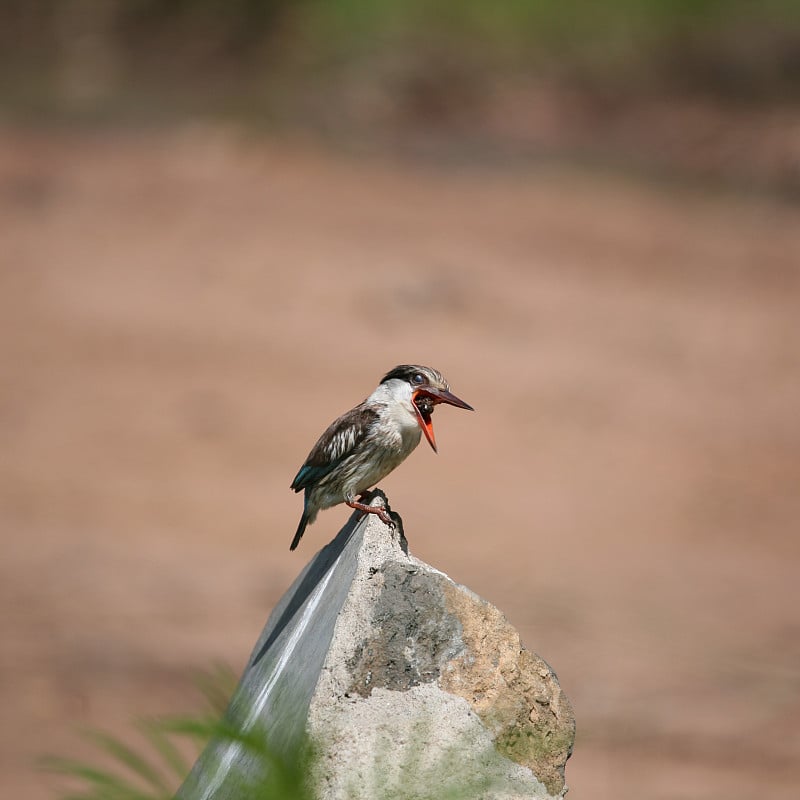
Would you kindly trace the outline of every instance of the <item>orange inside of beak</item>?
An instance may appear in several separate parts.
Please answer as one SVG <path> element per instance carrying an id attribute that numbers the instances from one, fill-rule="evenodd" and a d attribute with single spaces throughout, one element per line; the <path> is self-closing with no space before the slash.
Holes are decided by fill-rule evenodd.
<path id="1" fill-rule="evenodd" d="M 437 399 L 423 391 L 416 391 L 412 399 L 412 403 L 414 407 L 420 427 L 430 445 L 435 453 L 437 449 L 432 423 L 432 415 L 434 406 L 436 405 Z"/>

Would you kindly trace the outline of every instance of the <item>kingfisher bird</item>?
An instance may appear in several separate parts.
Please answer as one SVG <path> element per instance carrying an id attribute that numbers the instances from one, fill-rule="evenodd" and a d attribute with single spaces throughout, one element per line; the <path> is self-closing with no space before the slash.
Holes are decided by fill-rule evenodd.
<path id="1" fill-rule="evenodd" d="M 368 398 L 335 420 L 320 437 L 296 475 L 290 488 L 296 492 L 304 491 L 304 509 L 289 550 L 296 548 L 307 526 L 315 521 L 319 511 L 343 503 L 365 513 L 376 513 L 385 524 L 394 524 L 386 510 L 360 502 L 361 496 L 403 462 L 419 443 L 423 433 L 433 450 L 437 451 L 431 419 L 435 405 L 444 403 L 468 410 L 475 409 L 451 393 L 447 382 L 437 370 L 422 365 L 400 365 L 388 372 Z"/>

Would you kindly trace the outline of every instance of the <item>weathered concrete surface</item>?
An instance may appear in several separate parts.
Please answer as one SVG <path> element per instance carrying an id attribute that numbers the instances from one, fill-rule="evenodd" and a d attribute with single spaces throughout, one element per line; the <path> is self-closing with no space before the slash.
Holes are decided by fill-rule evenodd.
<path id="1" fill-rule="evenodd" d="M 290 748 L 305 728 L 321 752 L 314 777 L 320 798 L 331 800 L 348 797 L 411 797 L 461 789 L 460 796 L 490 798 L 550 798 L 564 795 L 564 767 L 575 737 L 573 712 L 548 664 L 522 646 L 518 634 L 498 610 L 440 572 L 408 554 L 401 528 L 391 529 L 373 515 L 359 521 L 355 514 L 334 541 L 316 555 L 275 609 L 253 653 L 228 715 L 243 730 L 263 729 L 272 748 Z M 238 744 L 214 742 L 203 755 L 178 796 L 186 799 L 235 798 L 242 781 L 257 769 Z M 378 492 L 372 503 L 384 502 Z"/>

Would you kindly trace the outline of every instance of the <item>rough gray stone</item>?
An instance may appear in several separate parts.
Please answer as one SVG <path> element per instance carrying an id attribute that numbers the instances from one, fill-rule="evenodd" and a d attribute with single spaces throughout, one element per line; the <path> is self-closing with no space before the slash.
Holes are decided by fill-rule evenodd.
<path id="1" fill-rule="evenodd" d="M 518 634 L 498 610 L 440 572 L 409 555 L 401 532 L 383 524 L 375 515 L 359 520 L 355 514 L 333 542 L 315 556 L 275 609 L 255 649 L 229 712 L 229 718 L 245 730 L 262 729 L 272 748 L 286 750 L 307 730 L 320 753 L 313 777 L 320 799 L 443 797 L 448 791 L 460 798 L 553 798 L 565 794 L 564 766 L 572 747 L 575 726 L 571 708 L 548 664 L 522 646 Z M 236 797 L 242 774 L 251 776 L 257 768 L 235 742 L 211 743 L 177 797 L 196 800 Z M 384 502 L 383 494 L 377 493 L 372 503 Z"/>

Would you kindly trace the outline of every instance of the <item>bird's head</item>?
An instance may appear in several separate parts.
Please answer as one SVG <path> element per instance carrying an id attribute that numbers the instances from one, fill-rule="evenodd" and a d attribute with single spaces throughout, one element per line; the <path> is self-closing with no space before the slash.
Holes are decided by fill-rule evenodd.
<path id="1" fill-rule="evenodd" d="M 450 392 L 448 383 L 438 371 L 430 367 L 418 365 L 401 365 L 396 367 L 384 376 L 381 383 L 397 380 L 406 383 L 410 388 L 411 403 L 419 425 L 426 438 L 434 451 L 437 450 L 432 423 L 432 414 L 437 404 L 444 403 L 468 410 L 474 410 L 471 406 Z"/>

